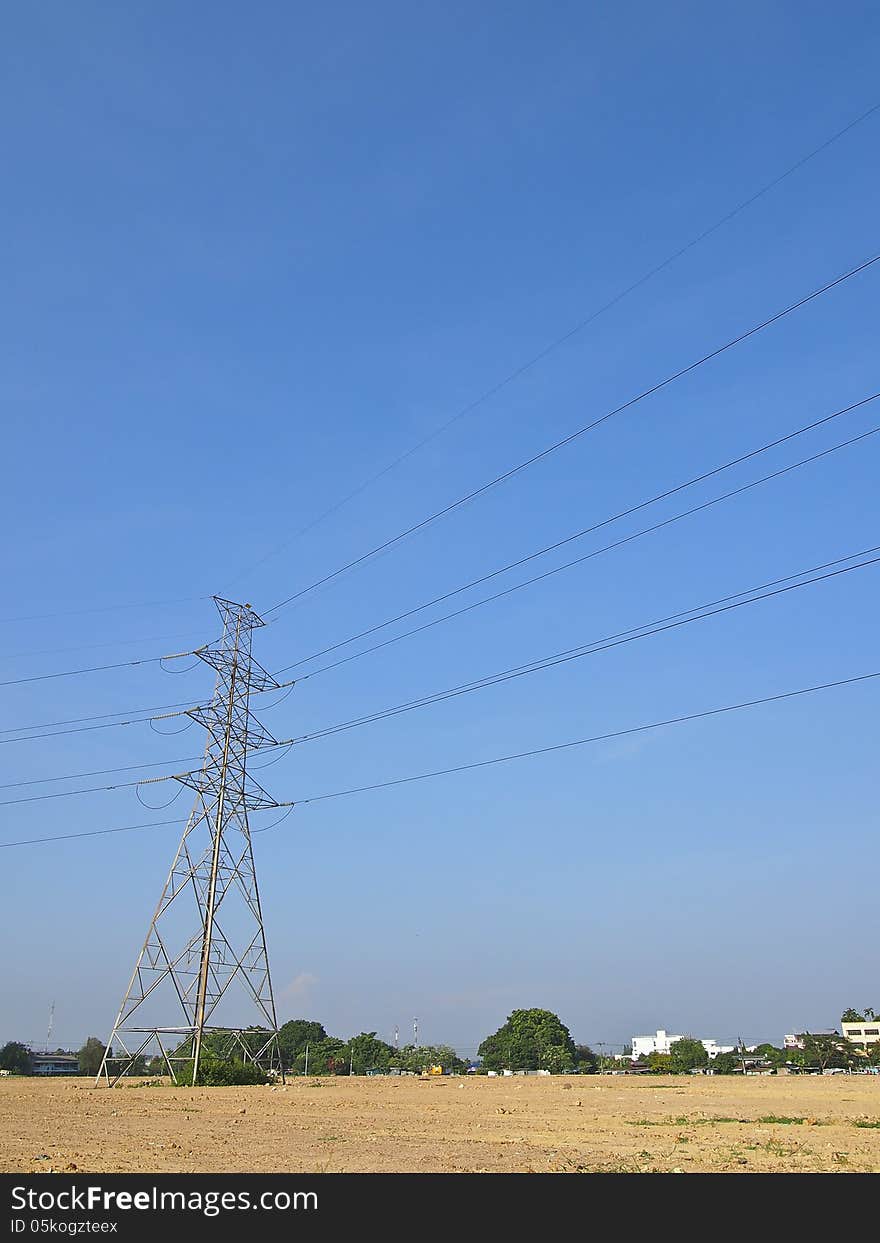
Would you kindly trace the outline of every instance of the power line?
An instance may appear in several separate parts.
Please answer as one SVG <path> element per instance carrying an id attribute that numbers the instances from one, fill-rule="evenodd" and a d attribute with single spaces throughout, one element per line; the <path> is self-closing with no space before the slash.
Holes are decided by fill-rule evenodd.
<path id="1" fill-rule="evenodd" d="M 163 714 L 109 722 L 102 724 L 80 726 L 72 729 L 68 729 L 24 735 L 20 737 L 0 739 L 0 745 L 58 737 L 119 727 L 126 727 L 186 715 L 186 711 L 177 711 Z M 192 704 L 191 708 L 197 708 L 199 704 Z"/>
<path id="2" fill-rule="evenodd" d="M 880 102 L 868 108 L 727 212 L 601 306 L 501 379 L 461 409 L 447 421 L 294 534 L 289 541 L 268 553 L 237 576 L 249 573 L 343 507 L 358 495 L 439 436 L 455 423 L 508 386 L 596 320 L 720 229 L 880 110 Z M 0 625 L 135 609 L 163 608 L 212 600 L 210 594 L 136 603 L 123 603 L 0 618 Z"/>
<path id="3" fill-rule="evenodd" d="M 696 712 L 530 750 L 489 759 L 328 793 L 298 800 L 292 805 L 297 806 L 428 780 L 584 746 L 756 707 L 806 696 L 824 691 L 866 682 L 880 677 L 880 670 L 864 674 Z M 146 824 L 0 843 L 0 849 L 53 841 L 68 840 L 117 832 L 124 832 L 164 825 L 185 823 L 179 819 Z"/>
<path id="4" fill-rule="evenodd" d="M 189 710 L 199 707 L 199 703 L 189 700 L 163 705 L 124 710 L 76 718 L 69 718 L 51 722 L 35 723 L 28 725 L 0 728 L 0 734 L 19 733 L 28 730 L 39 730 L 102 720 L 137 713 L 159 714 L 171 709 L 182 709 Z M 270 710 L 280 705 L 288 696 L 296 682 L 292 680 L 276 687 L 254 688 L 252 693 L 270 693 L 274 690 L 291 688 L 274 703 L 266 706 Z M 171 716 L 183 715 L 186 713 L 170 712 L 169 717 L 153 715 L 142 718 L 145 722 L 167 719 Z M 27 738 L 4 739 L 0 738 L 0 746 L 5 741 L 23 741 Z M 60 734 L 34 735 L 35 737 L 60 736 Z M 139 723 L 124 720 L 121 724 Z"/>
<path id="5" fill-rule="evenodd" d="M 880 557 L 874 557 L 843 568 L 829 569 L 853 558 L 880 551 L 879 546 L 730 595 L 608 636 L 452 687 L 285 741 L 282 745 L 318 740 L 342 732 L 435 704 L 598 653 L 772 598 L 867 567 L 880 564 Z M 796 578 L 803 581 L 791 583 Z"/>
<path id="6" fill-rule="evenodd" d="M 455 588 L 317 651 L 279 670 L 285 672 L 323 656 L 377 632 L 387 627 L 452 598 L 503 574 L 550 553 L 648 507 L 708 480 L 713 477 L 858 409 L 878 399 L 878 392 L 726 462 L 569 535 Z"/>
<path id="7" fill-rule="evenodd" d="M 632 642 L 774 597 L 863 568 L 880 563 L 880 557 L 874 557 L 843 568 L 833 569 L 857 558 L 880 552 L 878 545 L 722 597 L 550 655 L 409 701 L 303 735 L 266 744 L 263 749 L 284 748 L 286 753 L 296 744 L 316 740 L 466 694 Z M 2 789 L 84 778 L 140 769 L 197 762 L 201 755 L 42 778 L 1 784 Z M 98 789 L 115 789 L 119 786 L 107 786 Z M 73 794 L 95 790 L 64 792 Z M 284 757 L 280 755 L 271 764 Z"/>
<path id="8" fill-rule="evenodd" d="M 138 712 L 157 713 L 170 709 L 183 708 L 196 708 L 197 704 L 188 701 L 137 709 L 123 710 L 78 718 L 69 718 L 51 722 L 36 723 L 29 725 L 1 728 L 0 734 L 16 733 L 28 730 L 46 729 L 58 726 L 77 724 L 99 720 L 106 720 L 113 717 L 124 716 Z"/>
<path id="9" fill-rule="evenodd" d="M 80 651 L 126 646 L 137 644 L 150 644 L 168 641 L 174 639 L 194 637 L 195 632 L 189 631 L 157 636 L 123 639 L 105 640 L 95 643 L 69 645 L 47 649 L 30 649 L 26 651 L 0 655 L 0 661 L 16 660 L 45 655 L 65 654 Z"/>
<path id="10" fill-rule="evenodd" d="M 187 715 L 200 706 L 198 702 L 186 701 L 181 703 L 167 705 L 163 707 L 181 710 L 164 712 L 160 708 L 146 708 L 126 711 L 152 713 L 152 715 L 133 717 L 128 719 L 107 721 L 107 718 L 121 716 L 123 712 L 102 714 L 47 723 L 46 726 L 73 724 L 80 722 L 108 721 L 104 724 L 87 724 L 70 729 L 52 729 L 48 732 L 24 734 L 23 730 L 34 730 L 46 728 L 40 725 L 5 727 L 0 733 L 21 733 L 20 737 L 0 738 L 0 745 L 71 735 L 80 733 L 161 721 Z M 268 693 L 295 686 L 294 680 L 263 688 L 253 688 L 252 694 Z M 271 709 L 277 707 L 288 695 L 283 695 L 275 704 L 267 705 Z"/>
<path id="11" fill-rule="evenodd" d="M 203 759 L 201 755 L 192 757 L 184 757 L 172 760 L 126 765 L 103 770 L 97 770 L 11 782 L 0 784 L 0 790 L 28 786 L 36 784 L 45 784 L 67 780 L 71 780 L 137 770 L 145 768 L 164 767 L 186 763 L 194 763 Z M 69 793 L 78 793 L 76 790 Z"/>
<path id="12" fill-rule="evenodd" d="M 175 773 L 98 787 L 89 787 L 78 790 L 55 792 L 51 793 L 4 800 L 0 800 L 0 806 L 63 798 L 97 792 L 104 792 L 178 779 L 190 775 L 189 773 Z"/>
<path id="13" fill-rule="evenodd" d="M 627 545 L 645 536 L 656 532 L 732 498 L 785 475 L 877 434 L 880 430 L 879 426 L 859 435 L 834 445 L 829 448 L 765 475 L 676 514 L 521 582 L 378 643 L 299 676 L 300 682 L 327 672 L 479 608 L 551 577 L 558 573 Z"/>
<path id="14" fill-rule="evenodd" d="M 237 574 L 231 585 L 289 547 L 293 542 L 309 532 L 441 435 L 452 426 L 513 383 L 599 318 L 724 226 L 880 109 L 878 102 L 727 212 L 712 224 L 669 255 L 590 314 L 464 406 L 437 428 L 293 534 L 290 539 L 272 549 L 261 558 Z"/>
<path id="15" fill-rule="evenodd" d="M 0 843 L 0 849 L 23 845 L 38 844 L 126 832 L 171 825 L 179 825 L 186 824 L 185 820 L 176 819 L 125 826 L 112 827 L 107 829 L 86 831 L 77 833 L 63 834 L 17 841 Z"/>
<path id="16" fill-rule="evenodd" d="M 880 254 L 876 254 L 778 312 L 658 382 L 604 414 L 461 497 L 365 553 L 353 559 L 264 611 L 264 617 L 276 612 L 298 599 L 393 546 L 539 462 L 616 416 L 769 327 L 843 283 L 871 267 L 880 260 Z"/>
<path id="17" fill-rule="evenodd" d="M 140 611 L 145 609 L 170 607 L 182 604 L 208 601 L 212 600 L 212 596 L 198 596 L 131 604 L 115 604 L 78 609 L 0 618 L 0 624 L 7 624 L 43 620 L 52 620 L 62 617 L 80 616 L 98 613 L 136 609 Z"/>
<path id="18" fill-rule="evenodd" d="M 697 712 L 583 738 L 490 759 L 347 789 L 296 800 L 295 805 L 303 805 L 392 787 L 482 768 L 619 738 L 683 723 L 813 694 L 822 691 L 863 682 L 880 677 L 880 670 L 857 676 Z"/>
<path id="19" fill-rule="evenodd" d="M 132 667 L 169 660 L 179 659 L 198 654 L 198 649 L 181 652 L 166 655 L 132 660 L 96 666 L 65 670 L 39 675 L 32 675 L 16 679 L 0 682 L 0 687 L 4 687 L 104 671 Z"/>

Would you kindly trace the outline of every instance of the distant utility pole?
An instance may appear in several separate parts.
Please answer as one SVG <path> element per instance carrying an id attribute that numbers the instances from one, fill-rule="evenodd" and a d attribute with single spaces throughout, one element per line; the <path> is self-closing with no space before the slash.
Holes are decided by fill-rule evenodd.
<path id="1" fill-rule="evenodd" d="M 309 1046 L 308 1041 L 305 1047 L 305 1056 L 304 1077 L 308 1075 Z"/>
<path id="2" fill-rule="evenodd" d="M 413 1023 L 414 1047 L 418 1048 L 419 1042 L 419 1036 L 418 1019 L 414 1017 Z"/>
<path id="3" fill-rule="evenodd" d="M 98 1076 L 113 1087 L 141 1056 L 160 1054 L 174 1082 L 196 1082 L 206 1037 L 212 1036 L 215 1051 L 244 1059 L 283 1076 L 278 1027 L 247 813 L 280 806 L 249 775 L 246 765 L 251 752 L 277 743 L 250 711 L 252 693 L 279 688 L 280 683 L 251 657 L 252 631 L 266 624 L 246 605 L 214 597 L 224 627 L 220 639 L 197 650 L 196 655 L 217 672 L 211 700 L 185 713 L 208 732 L 202 769 L 175 774 L 175 779 L 195 791 L 195 801 L 112 1030 Z M 258 1021 L 246 1028 L 238 1022 L 244 1012 Z M 221 1022 L 224 1011 L 237 1022 Z M 111 1057 L 111 1046 L 122 1051 Z"/>
<path id="4" fill-rule="evenodd" d="M 53 1000 L 51 1004 L 49 1013 L 47 1033 L 45 1050 L 48 1054 L 49 1048 L 50 1040 L 54 1022 L 55 1001 Z"/>
<path id="5" fill-rule="evenodd" d="M 399 1026 L 396 1025 L 394 1030 L 393 1043 L 395 1050 L 399 1049 L 398 1048 L 399 1040 Z"/>
<path id="6" fill-rule="evenodd" d="M 353 1048 L 350 1053 L 350 1061 L 349 1076 L 351 1077 L 353 1073 Z"/>

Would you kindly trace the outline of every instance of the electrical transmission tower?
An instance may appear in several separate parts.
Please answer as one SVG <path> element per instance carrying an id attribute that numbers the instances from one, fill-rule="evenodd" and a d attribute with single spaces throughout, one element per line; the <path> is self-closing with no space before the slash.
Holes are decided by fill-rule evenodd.
<path id="1" fill-rule="evenodd" d="M 215 598 L 223 623 L 222 637 L 196 654 L 216 671 L 215 689 L 209 704 L 189 710 L 189 716 L 208 731 L 202 770 L 177 775 L 175 779 L 195 790 L 195 801 L 119 1011 L 96 1082 L 113 1085 L 141 1059 L 159 1054 L 174 1082 L 195 1082 L 206 1051 L 253 1062 L 270 1072 L 282 1072 L 277 1021 L 247 812 L 280 806 L 247 773 L 248 754 L 276 742 L 250 712 L 250 693 L 278 688 L 279 683 L 251 658 L 252 631 L 266 624 L 247 606 Z M 253 1026 L 240 1026 L 245 1014 L 255 1019 Z"/>

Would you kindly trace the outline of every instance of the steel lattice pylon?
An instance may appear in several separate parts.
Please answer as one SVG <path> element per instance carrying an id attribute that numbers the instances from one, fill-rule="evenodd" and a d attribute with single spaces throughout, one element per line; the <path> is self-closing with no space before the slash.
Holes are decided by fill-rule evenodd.
<path id="1" fill-rule="evenodd" d="M 269 1071 L 282 1073 L 277 1022 L 247 812 L 279 806 L 247 773 L 248 754 L 276 741 L 250 713 L 250 693 L 276 688 L 280 684 L 254 661 L 251 654 L 252 631 L 265 624 L 248 606 L 214 598 L 224 623 L 221 639 L 196 653 L 217 671 L 211 703 L 187 713 L 208 732 L 202 769 L 176 778 L 196 791 L 196 798 L 117 1017 L 97 1079 L 112 1086 L 142 1057 L 159 1053 L 174 1080 L 196 1080 L 207 1036 L 214 1050 L 257 1063 Z M 248 1011 L 258 1022 L 242 1028 L 240 1020 Z M 222 1023 L 223 1013 L 232 1011 L 237 1022 Z M 174 1012 L 179 1022 L 167 1021 Z"/>

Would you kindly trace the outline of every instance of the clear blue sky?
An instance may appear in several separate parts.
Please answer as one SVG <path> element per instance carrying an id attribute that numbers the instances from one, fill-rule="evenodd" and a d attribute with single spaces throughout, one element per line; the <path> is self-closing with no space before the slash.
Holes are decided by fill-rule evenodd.
<path id="1" fill-rule="evenodd" d="M 878 113 L 302 539 L 295 532 L 526 360 L 876 102 L 880 15 L 871 3 L 698 5 L 534 3 L 422 6 L 379 4 L 42 4 L 7 13 L 2 58 L 4 134 L 2 217 L 3 617 L 54 615 L 3 625 L 2 679 L 184 648 L 214 637 L 213 591 L 266 607 L 630 396 L 880 249 Z M 399 1028 L 470 1050 L 516 1006 L 556 1009 L 579 1040 L 617 1042 L 654 1029 L 780 1040 L 785 1030 L 834 1026 L 844 1005 L 878 1004 L 876 939 L 865 934 L 877 880 L 876 683 L 615 743 L 304 808 L 255 843 L 281 1018 L 316 1017 L 337 1034 Z M 258 659 L 278 667 L 876 390 L 879 270 L 873 269 L 383 557 L 288 610 L 257 638 Z M 267 721 L 278 736 L 297 734 L 534 658 L 880 542 L 877 440 L 300 687 Z M 877 669 L 878 570 L 874 569 L 450 703 L 298 748 L 263 775 L 279 799 L 297 798 L 592 734 Z M 62 1044 L 107 1033 L 177 840 L 173 827 L 3 851 L 1 1038 L 42 1039 L 51 999 Z M 2 727 L 178 701 L 210 691 L 207 669 L 171 677 L 152 666 L 3 689 Z M 0 782 L 197 755 L 198 730 L 165 740 L 134 726 L 0 747 Z M 3 807 L 2 840 L 157 820 L 126 790 Z M 875 405 L 692 494 L 699 500 L 880 422 Z M 78 610 L 181 599 L 186 603 L 85 613 Z"/>

